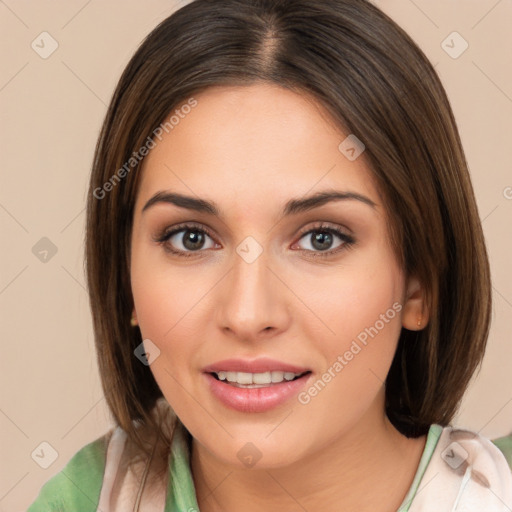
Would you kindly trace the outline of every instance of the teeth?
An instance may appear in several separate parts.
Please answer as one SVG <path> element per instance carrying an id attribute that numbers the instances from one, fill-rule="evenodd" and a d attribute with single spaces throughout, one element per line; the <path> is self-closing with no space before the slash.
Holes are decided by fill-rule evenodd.
<path id="1" fill-rule="evenodd" d="M 220 371 L 216 373 L 219 379 L 223 381 L 226 380 L 229 382 L 245 385 L 258 384 L 267 384 L 284 382 L 282 380 L 290 381 L 302 374 L 296 374 L 292 372 L 274 371 L 270 372 L 258 373 Z"/>
<path id="2" fill-rule="evenodd" d="M 249 373 L 239 372 L 235 375 L 237 376 L 236 381 L 240 384 L 252 384 L 252 374 Z"/>
<path id="3" fill-rule="evenodd" d="M 273 383 L 278 382 L 282 382 L 284 379 L 284 372 L 278 371 L 272 371 L 271 374 L 272 381 Z"/>
<path id="4" fill-rule="evenodd" d="M 257 384 L 270 384 L 272 381 L 270 372 L 266 372 L 264 373 L 248 374 L 252 376 L 252 383 Z"/>
<path id="5" fill-rule="evenodd" d="M 237 372 L 226 372 L 226 379 L 230 382 L 236 382 L 237 380 Z"/>

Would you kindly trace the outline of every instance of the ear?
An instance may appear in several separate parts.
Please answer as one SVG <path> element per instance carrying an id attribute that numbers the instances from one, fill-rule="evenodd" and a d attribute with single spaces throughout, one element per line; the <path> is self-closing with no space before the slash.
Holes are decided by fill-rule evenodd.
<path id="1" fill-rule="evenodd" d="M 132 326 L 134 326 L 138 325 L 138 322 L 136 313 L 135 308 L 134 308 L 132 312 L 131 320 L 130 322 Z"/>
<path id="2" fill-rule="evenodd" d="M 415 277 L 410 277 L 407 281 L 402 318 L 402 326 L 409 330 L 422 330 L 428 324 L 430 313 L 426 301 L 426 297 L 424 289 L 419 280 Z"/>

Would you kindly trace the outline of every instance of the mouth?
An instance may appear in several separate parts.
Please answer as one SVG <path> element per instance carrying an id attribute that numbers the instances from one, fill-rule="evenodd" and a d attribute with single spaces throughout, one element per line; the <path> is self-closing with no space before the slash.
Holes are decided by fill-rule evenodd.
<path id="1" fill-rule="evenodd" d="M 211 376 L 217 380 L 234 387 L 249 389 L 269 387 L 275 386 L 283 383 L 284 382 L 291 382 L 301 378 L 311 373 L 312 372 L 308 370 L 300 373 L 277 371 L 269 371 L 260 373 L 238 372 L 228 371 L 208 372 Z"/>
<path id="2" fill-rule="evenodd" d="M 267 412 L 277 407 L 289 404 L 291 399 L 303 390 L 313 378 L 313 373 L 310 368 L 282 360 L 273 359 L 268 357 L 260 357 L 256 359 L 235 358 L 218 361 L 207 366 L 202 369 L 205 382 L 211 394 L 219 402 L 228 408 L 247 413 Z"/>

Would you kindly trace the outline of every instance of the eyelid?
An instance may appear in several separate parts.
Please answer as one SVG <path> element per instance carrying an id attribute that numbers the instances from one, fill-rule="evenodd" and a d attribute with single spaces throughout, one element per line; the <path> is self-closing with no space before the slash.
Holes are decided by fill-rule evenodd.
<path id="1" fill-rule="evenodd" d="M 353 231 L 347 227 L 343 225 L 333 223 L 329 221 L 317 221 L 312 224 L 314 225 L 301 229 L 298 236 L 302 236 L 310 232 L 315 230 L 328 229 L 332 229 L 338 231 L 343 232 L 347 237 L 352 235 Z M 346 229 L 346 232 L 342 231 Z"/>
<path id="2" fill-rule="evenodd" d="M 163 229 L 159 231 L 152 237 L 153 241 L 158 242 L 163 242 L 167 239 L 172 235 L 178 232 L 186 230 L 191 230 L 195 229 L 199 231 L 205 232 L 210 238 L 214 238 L 211 229 L 203 224 L 192 221 L 190 222 L 185 222 L 174 225 L 170 227 L 168 226 Z"/>

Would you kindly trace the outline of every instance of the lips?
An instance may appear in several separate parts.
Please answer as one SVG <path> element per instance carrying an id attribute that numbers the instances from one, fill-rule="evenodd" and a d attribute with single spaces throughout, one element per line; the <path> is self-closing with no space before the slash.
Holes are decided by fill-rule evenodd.
<path id="1" fill-rule="evenodd" d="M 219 361 L 202 369 L 205 378 L 205 382 L 213 397 L 225 406 L 243 413 L 257 413 L 265 412 L 287 403 L 303 389 L 313 377 L 312 371 L 308 368 L 267 358 L 253 360 L 232 359 Z M 297 375 L 294 379 L 289 381 L 285 380 L 277 383 L 242 385 L 219 380 L 217 376 L 218 372 L 233 372 L 249 374 L 261 374 L 269 372 L 283 372 Z"/>

